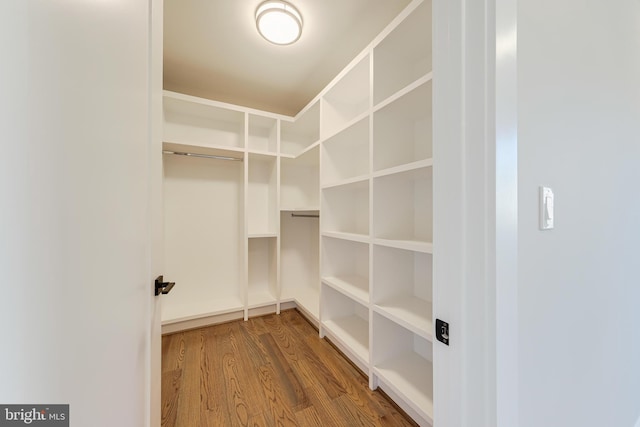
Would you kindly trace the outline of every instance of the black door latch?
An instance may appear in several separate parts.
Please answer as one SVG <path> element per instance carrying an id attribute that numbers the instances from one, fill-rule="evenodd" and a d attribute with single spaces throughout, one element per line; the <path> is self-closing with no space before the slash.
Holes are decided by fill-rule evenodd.
<path id="1" fill-rule="evenodd" d="M 436 319 L 436 336 L 437 340 L 445 344 L 445 345 L 449 345 L 449 324 L 439 319 Z"/>
<path id="2" fill-rule="evenodd" d="M 155 295 L 157 296 L 161 294 L 168 294 L 174 286 L 176 282 L 164 282 L 163 279 L 163 275 L 159 276 L 155 279 Z"/>

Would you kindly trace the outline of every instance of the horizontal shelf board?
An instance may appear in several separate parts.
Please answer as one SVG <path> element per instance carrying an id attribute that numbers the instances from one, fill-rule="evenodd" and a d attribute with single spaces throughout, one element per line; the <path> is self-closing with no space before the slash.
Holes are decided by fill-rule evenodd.
<path id="1" fill-rule="evenodd" d="M 423 417 L 432 423 L 433 421 L 433 366 L 431 362 L 424 358 L 413 352 L 408 352 L 374 367 L 374 374 L 378 376 L 379 381 L 383 383 L 397 394 L 402 397 L 404 401 Z"/>
<path id="2" fill-rule="evenodd" d="M 364 243 L 369 243 L 369 235 L 364 234 L 350 233 L 335 231 L 323 231 L 322 236 L 326 237 L 330 237 L 339 239 L 352 241 Z"/>
<path id="3" fill-rule="evenodd" d="M 296 158 L 301 156 L 314 149 L 319 146 L 320 142 L 319 140 L 317 141 L 316 141 L 307 147 L 305 148 L 299 153 L 295 156 Z"/>
<path id="4" fill-rule="evenodd" d="M 374 304 L 374 310 L 381 315 L 398 324 L 429 341 L 433 341 L 432 303 L 415 297 L 408 296 L 390 299 Z"/>
<path id="5" fill-rule="evenodd" d="M 191 103 L 195 105 L 214 107 L 230 110 L 241 113 L 247 112 L 248 113 L 264 117 L 275 119 L 280 119 L 286 121 L 292 121 L 294 117 L 251 108 L 212 100 L 167 90 L 163 90 L 163 99 L 171 101 L 172 100 L 176 100 Z"/>
<path id="6" fill-rule="evenodd" d="M 252 233 L 249 233 L 247 237 L 251 239 L 254 238 L 270 238 L 277 237 L 277 232 L 273 231 L 275 232 Z"/>
<path id="7" fill-rule="evenodd" d="M 389 168 L 374 172 L 373 176 L 377 178 L 405 172 L 412 171 L 433 166 L 433 161 L 432 157 L 427 159 L 419 160 L 414 162 Z"/>
<path id="8" fill-rule="evenodd" d="M 244 309 L 244 305 L 242 301 L 239 297 L 227 297 L 195 301 L 189 304 L 172 305 L 166 300 L 170 297 L 170 293 L 163 302 L 162 313 L 162 324 L 165 325 L 195 319 L 238 311 Z"/>
<path id="9" fill-rule="evenodd" d="M 326 285 L 355 300 L 364 305 L 368 305 L 369 301 L 369 282 L 367 278 L 353 275 L 348 276 L 330 277 L 323 277 L 322 280 Z"/>
<path id="10" fill-rule="evenodd" d="M 318 140 L 308 145 L 301 146 L 300 149 L 293 152 L 285 152 L 281 151 L 280 156 L 283 158 L 291 159 L 295 159 L 300 157 L 306 154 L 319 146 L 321 140 Z"/>
<path id="11" fill-rule="evenodd" d="M 257 150 L 248 148 L 246 151 L 250 154 L 254 154 L 262 156 L 266 156 L 275 158 L 279 155 L 276 152 L 272 151 Z"/>
<path id="12" fill-rule="evenodd" d="M 315 214 L 319 214 L 319 208 L 317 207 L 310 206 L 308 207 L 281 207 L 280 210 L 282 212 L 303 213 Z"/>
<path id="13" fill-rule="evenodd" d="M 277 303 L 277 298 L 268 291 L 261 291 L 253 292 L 249 288 L 248 299 L 248 308 L 251 309 L 268 305 L 272 305 Z"/>
<path id="14" fill-rule="evenodd" d="M 369 111 L 367 111 L 357 115 L 357 116 L 350 120 L 345 123 L 336 130 L 334 130 L 331 134 L 327 135 L 323 135 L 320 142 L 326 141 L 332 138 L 342 132 L 348 129 L 359 122 L 365 119 L 369 116 Z"/>
<path id="15" fill-rule="evenodd" d="M 377 245 L 395 248 L 408 250 L 417 252 L 433 254 L 433 244 L 429 242 L 405 239 L 394 239 L 374 238 L 373 243 Z"/>
<path id="16" fill-rule="evenodd" d="M 368 175 L 360 175 L 362 176 L 358 176 L 350 178 L 335 182 L 332 182 L 327 184 L 323 184 L 321 188 L 324 189 L 328 189 L 357 183 L 364 182 L 368 181 Z"/>
<path id="17" fill-rule="evenodd" d="M 181 143 L 165 141 L 163 144 L 163 150 L 170 151 L 191 153 L 195 154 L 210 155 L 228 157 L 232 157 L 240 159 L 244 159 L 244 150 L 243 148 L 227 146 L 205 145 L 183 144 Z"/>
<path id="18" fill-rule="evenodd" d="M 324 327 L 336 340 L 340 341 L 342 345 L 349 349 L 360 359 L 363 364 L 368 364 L 369 358 L 369 337 L 368 339 L 369 328 L 368 323 L 356 315 L 327 320 L 322 321 Z"/>
<path id="19" fill-rule="evenodd" d="M 432 80 L 433 73 L 429 72 L 403 88 L 398 91 L 381 102 L 374 106 L 374 113 L 382 109 L 390 104 L 406 95 L 416 89 Z"/>

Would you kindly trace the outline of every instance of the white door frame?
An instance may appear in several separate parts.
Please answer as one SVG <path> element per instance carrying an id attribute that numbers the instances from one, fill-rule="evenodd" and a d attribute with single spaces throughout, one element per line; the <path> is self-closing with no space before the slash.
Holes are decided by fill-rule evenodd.
<path id="1" fill-rule="evenodd" d="M 434 342 L 434 387 L 437 391 L 434 401 L 434 421 L 439 426 L 514 427 L 518 425 L 517 339 L 518 331 L 517 304 L 517 55 L 517 12 L 515 0 L 434 0 L 434 159 L 434 316 L 450 323 L 450 346 Z"/>
<path id="2" fill-rule="evenodd" d="M 149 167 L 150 175 L 149 180 L 150 256 L 150 281 L 163 274 L 164 262 L 163 213 L 163 180 L 162 163 L 163 123 L 162 108 L 163 84 L 163 9 L 164 0 L 149 0 L 150 20 L 149 26 L 150 30 L 149 75 L 150 134 Z M 147 423 L 148 427 L 161 427 L 161 342 L 161 306 L 162 297 L 158 296 L 152 300 L 149 315 L 151 324 L 149 341 L 150 355 L 149 374 L 149 390 L 147 394 L 149 411 Z"/>

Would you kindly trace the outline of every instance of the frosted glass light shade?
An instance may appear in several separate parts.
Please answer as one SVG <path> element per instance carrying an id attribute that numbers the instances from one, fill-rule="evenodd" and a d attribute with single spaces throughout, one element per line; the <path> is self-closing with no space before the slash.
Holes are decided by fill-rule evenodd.
<path id="1" fill-rule="evenodd" d="M 280 45 L 285 45 L 292 44 L 300 38 L 302 30 L 302 17 L 297 9 L 290 4 L 284 1 L 269 0 L 264 2 L 259 5 L 256 11 L 256 24 L 258 31 L 264 38 L 272 43 Z"/>

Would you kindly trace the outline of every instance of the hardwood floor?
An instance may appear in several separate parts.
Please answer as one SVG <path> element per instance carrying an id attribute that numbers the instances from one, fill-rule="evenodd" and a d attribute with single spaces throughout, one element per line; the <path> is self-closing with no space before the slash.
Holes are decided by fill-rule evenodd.
<path id="1" fill-rule="evenodd" d="M 162 343 L 162 427 L 301 426 L 344 427 L 363 426 L 415 426 L 416 424 L 395 408 L 381 392 L 369 390 L 366 378 L 348 362 L 325 340 L 318 339 L 317 331 L 295 310 L 287 310 L 278 315 L 271 315 L 164 336 Z"/>

